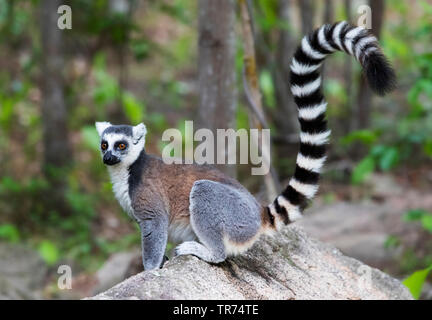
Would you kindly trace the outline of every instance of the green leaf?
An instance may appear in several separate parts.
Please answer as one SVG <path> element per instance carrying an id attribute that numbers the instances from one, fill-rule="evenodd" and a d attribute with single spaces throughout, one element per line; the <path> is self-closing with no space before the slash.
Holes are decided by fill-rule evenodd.
<path id="1" fill-rule="evenodd" d="M 11 224 L 2 224 L 4 225 L 0 225 L 0 238 L 4 239 L 9 242 L 15 243 L 18 242 L 20 238 L 20 234 L 18 229 L 17 229 L 15 225 Z"/>
<path id="2" fill-rule="evenodd" d="M 100 138 L 95 127 L 93 126 L 85 126 L 85 127 L 81 129 L 81 136 L 85 145 L 91 149 L 98 151 L 99 151 L 100 143 Z"/>
<path id="3" fill-rule="evenodd" d="M 378 133 L 375 131 L 365 129 L 363 130 L 359 130 L 352 132 L 346 136 L 342 138 L 341 142 L 345 145 L 349 145 L 355 142 L 359 141 L 365 144 L 366 145 L 370 145 L 374 143 L 378 137 Z"/>
<path id="4" fill-rule="evenodd" d="M 424 215 L 423 216 L 421 219 L 421 222 L 424 229 L 425 229 L 431 233 L 432 233 L 432 215 L 428 214 Z"/>
<path id="5" fill-rule="evenodd" d="M 374 171 L 375 167 L 375 162 L 373 158 L 369 156 L 365 158 L 361 161 L 360 161 L 354 169 L 352 173 L 351 179 L 352 183 L 357 184 L 359 184 L 363 182 L 368 175 Z"/>
<path id="6" fill-rule="evenodd" d="M 54 243 L 48 240 L 45 240 L 40 243 L 38 247 L 38 251 L 41 256 L 45 262 L 49 265 L 51 265 L 55 263 L 59 258 L 59 253 L 58 249 Z"/>
<path id="7" fill-rule="evenodd" d="M 379 166 L 383 171 L 387 171 L 395 167 L 399 161 L 399 154 L 397 148 L 393 147 L 387 147 L 381 155 L 379 159 Z"/>
<path id="8" fill-rule="evenodd" d="M 122 100 L 124 111 L 131 123 L 138 123 L 142 121 L 143 119 L 144 113 L 144 109 L 145 109 L 144 105 L 137 100 L 134 96 L 134 95 L 128 92 L 125 92 L 122 96 Z"/>
<path id="9" fill-rule="evenodd" d="M 270 107 L 274 107 L 276 103 L 275 104 L 274 91 L 274 87 L 272 78 L 270 72 L 266 70 L 263 70 L 260 74 L 259 78 L 260 86 L 264 95 L 265 103 Z"/>
<path id="10" fill-rule="evenodd" d="M 422 209 L 414 209 L 409 211 L 403 215 L 403 221 L 408 222 L 421 220 L 423 216 L 428 214 L 428 212 Z"/>
<path id="11" fill-rule="evenodd" d="M 430 157 L 432 157 L 432 138 L 431 140 L 427 140 L 424 144 L 424 147 L 423 148 L 425 153 Z"/>
<path id="12" fill-rule="evenodd" d="M 391 235 L 389 235 L 384 244 L 384 247 L 387 249 L 391 248 L 395 248 L 399 246 L 400 244 L 400 240 L 397 236 Z"/>
<path id="13" fill-rule="evenodd" d="M 386 150 L 388 147 L 384 145 L 376 145 L 371 148 L 370 153 L 373 157 L 378 158 L 383 155 Z"/>
<path id="14" fill-rule="evenodd" d="M 432 266 L 428 267 L 428 268 L 421 270 L 415 272 L 404 280 L 403 284 L 408 288 L 415 299 L 419 299 L 422 289 L 424 283 L 429 273 L 432 269 Z"/>

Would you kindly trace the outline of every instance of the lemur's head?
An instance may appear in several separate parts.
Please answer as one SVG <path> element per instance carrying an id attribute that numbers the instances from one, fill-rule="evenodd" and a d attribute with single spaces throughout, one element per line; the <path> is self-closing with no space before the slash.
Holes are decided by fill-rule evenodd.
<path id="1" fill-rule="evenodd" d="M 96 122 L 95 125 L 101 139 L 101 143 L 100 146 L 104 164 L 111 166 L 129 166 L 135 162 L 144 148 L 145 142 L 146 129 L 145 125 L 141 123 L 135 126 L 123 125 L 113 125 L 108 122 Z"/>

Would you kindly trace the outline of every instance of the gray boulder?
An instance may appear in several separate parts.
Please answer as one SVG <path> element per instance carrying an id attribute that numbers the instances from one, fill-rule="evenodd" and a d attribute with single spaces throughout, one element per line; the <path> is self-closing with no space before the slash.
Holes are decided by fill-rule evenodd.
<path id="1" fill-rule="evenodd" d="M 131 275 L 130 271 L 136 261 L 137 261 L 142 265 L 141 254 L 141 250 L 134 250 L 127 252 L 120 252 L 112 255 L 96 273 L 96 278 L 97 284 L 93 291 L 93 295 L 99 293 L 108 289 L 114 285 L 122 281 Z"/>
<path id="2" fill-rule="evenodd" d="M 24 246 L 14 244 L 0 243 L 0 300 L 7 299 L 19 300 L 24 299 L 41 299 L 48 268 L 38 253 Z"/>
<path id="3" fill-rule="evenodd" d="M 131 277 L 108 290 L 88 299 L 106 300 L 115 299 L 282 299 L 412 299 L 410 293 L 399 281 L 380 271 L 370 267 L 352 258 L 342 255 L 339 250 L 310 238 L 300 227 L 290 226 L 281 233 L 273 237 L 264 237 L 247 252 L 239 256 L 229 259 L 218 265 L 211 265 L 192 256 L 185 256 L 173 258 L 160 270 L 142 272 Z"/>

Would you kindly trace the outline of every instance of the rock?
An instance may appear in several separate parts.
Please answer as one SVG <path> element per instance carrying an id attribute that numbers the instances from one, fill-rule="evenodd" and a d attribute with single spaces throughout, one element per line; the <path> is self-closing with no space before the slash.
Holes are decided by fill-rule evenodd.
<path id="1" fill-rule="evenodd" d="M 356 258 L 363 262 L 376 267 L 385 267 L 393 263 L 393 265 L 402 254 L 402 248 L 387 248 L 385 245 L 389 235 L 380 233 L 353 233 L 351 234 L 341 235 L 333 240 L 331 244 L 335 246 L 343 252 L 343 253 Z"/>
<path id="2" fill-rule="evenodd" d="M 402 224 L 401 217 L 403 211 L 397 211 L 386 205 L 379 205 L 371 203 L 347 203 L 341 202 L 316 208 L 312 208 L 298 224 L 302 227 L 310 234 L 320 240 L 335 246 L 345 254 L 360 260 L 365 263 L 374 267 L 381 268 L 387 268 L 392 267 L 401 255 L 401 250 L 394 248 L 385 248 L 386 241 L 391 234 L 396 234 L 400 224 Z M 401 221 L 396 226 L 395 221 Z"/>
<path id="3" fill-rule="evenodd" d="M 113 254 L 97 272 L 96 277 L 97 284 L 93 292 L 93 294 L 99 293 L 108 289 L 114 285 L 122 281 L 131 275 L 131 269 L 135 269 L 136 261 L 140 264 L 142 270 L 141 250 L 135 250 L 128 252 L 122 252 Z"/>
<path id="4" fill-rule="evenodd" d="M 366 182 L 370 187 L 373 195 L 380 197 L 388 197 L 401 195 L 404 193 L 404 189 L 400 185 L 394 178 L 393 176 L 386 174 L 373 173 L 367 178 Z"/>
<path id="5" fill-rule="evenodd" d="M 245 253 L 239 256 L 231 258 L 218 265 L 212 265 L 192 256 L 175 257 L 165 264 L 164 269 L 142 272 L 133 276 L 112 288 L 89 299 L 105 300 L 110 299 L 275 299 L 413 299 L 408 290 L 397 280 L 376 269 L 369 267 L 354 259 L 343 255 L 339 250 L 310 238 L 303 230 L 296 226 L 290 226 L 273 237 L 264 237 Z"/>
<path id="6" fill-rule="evenodd" d="M 38 253 L 24 246 L 14 244 L 0 243 L 0 300 L 7 299 L 41 299 L 46 276 L 48 268 Z"/>

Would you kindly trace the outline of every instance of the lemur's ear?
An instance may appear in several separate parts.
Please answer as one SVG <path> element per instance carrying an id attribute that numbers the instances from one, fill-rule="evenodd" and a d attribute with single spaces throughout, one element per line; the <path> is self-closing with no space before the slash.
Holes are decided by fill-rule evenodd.
<path id="1" fill-rule="evenodd" d="M 95 125 L 98 132 L 99 136 L 101 136 L 104 130 L 112 125 L 110 124 L 112 123 L 106 122 L 96 122 Z"/>
<path id="2" fill-rule="evenodd" d="M 136 144 L 142 138 L 144 138 L 147 132 L 146 126 L 142 123 L 139 124 L 133 127 L 133 143 Z"/>

